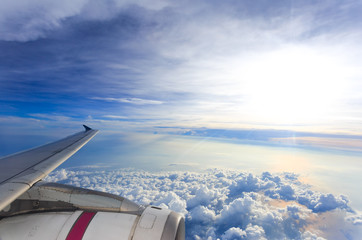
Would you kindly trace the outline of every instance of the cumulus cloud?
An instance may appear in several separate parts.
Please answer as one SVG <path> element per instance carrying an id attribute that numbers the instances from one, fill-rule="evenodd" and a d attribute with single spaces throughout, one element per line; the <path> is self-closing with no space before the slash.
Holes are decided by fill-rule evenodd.
<path id="1" fill-rule="evenodd" d="M 236 240 L 240 239 L 259 240 L 266 240 L 264 231 L 260 226 L 256 226 L 248 225 L 245 231 L 239 228 L 237 228 L 233 227 L 229 229 L 222 235 L 221 239 L 224 240 Z"/>
<path id="2" fill-rule="evenodd" d="M 77 171 L 61 169 L 52 173 L 47 177 L 46 181 L 56 181 L 67 184 L 104 191 L 123 196 L 140 204 L 151 204 L 169 208 L 184 215 L 186 222 L 186 239 L 219 239 L 223 240 L 240 239 L 344 239 L 354 239 L 357 235 L 361 220 L 361 216 L 356 213 L 348 206 L 348 197 L 315 191 L 307 185 L 300 182 L 297 175 L 289 173 L 273 174 L 266 172 L 260 175 L 244 172 L 219 169 L 212 169 L 202 172 L 161 172 L 153 173 L 145 171 L 132 169 Z M 325 221 L 327 213 L 329 219 L 338 219 L 338 221 Z M 328 233 L 333 231 L 333 235 Z"/>

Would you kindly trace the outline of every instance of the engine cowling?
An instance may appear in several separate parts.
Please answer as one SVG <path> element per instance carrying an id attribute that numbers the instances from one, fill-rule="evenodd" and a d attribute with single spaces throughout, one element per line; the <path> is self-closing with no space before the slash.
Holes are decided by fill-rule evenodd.
<path id="1" fill-rule="evenodd" d="M 0 240 L 24 239 L 51 240 L 75 240 L 79 239 L 88 240 L 110 239 L 119 240 L 127 239 L 138 240 L 183 240 L 185 237 L 185 226 L 183 216 L 168 209 L 152 206 L 141 206 L 136 204 L 125 198 L 101 192 L 73 187 L 61 184 L 45 183 L 40 183 L 21 196 L 4 210 L 0 214 L 2 218 L 0 221 Z"/>

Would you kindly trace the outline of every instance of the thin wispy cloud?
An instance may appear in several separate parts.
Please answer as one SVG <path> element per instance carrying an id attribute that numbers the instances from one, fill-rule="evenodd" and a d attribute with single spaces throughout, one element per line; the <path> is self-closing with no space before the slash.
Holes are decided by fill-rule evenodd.
<path id="1" fill-rule="evenodd" d="M 162 101 L 154 100 L 145 99 L 137 98 L 108 98 L 96 97 L 91 98 L 95 100 L 100 100 L 112 102 L 128 103 L 133 104 L 140 105 L 157 104 L 155 105 L 162 104 L 164 103 Z"/>
<path id="2" fill-rule="evenodd" d="M 128 119 L 128 117 L 116 115 L 105 115 L 102 117 L 106 118 L 115 119 Z"/>
<path id="3" fill-rule="evenodd" d="M 63 116 L 55 114 L 45 114 L 35 113 L 33 114 L 29 114 L 29 116 L 40 119 L 50 120 L 59 121 L 67 121 L 71 120 L 71 117 L 67 116 Z"/>
<path id="4" fill-rule="evenodd" d="M 52 31 L 61 30 L 68 18 L 79 18 L 85 21 L 106 21 L 115 17 L 124 8 L 135 4 L 145 8 L 157 10 L 167 6 L 166 1 L 152 1 L 152 5 L 150 1 L 124 1 L 120 0 L 104 1 L 82 0 L 77 0 L 57 2 L 49 2 L 45 0 L 39 0 L 30 2 L 23 0 L 10 1 L 6 0 L 1 2 L 0 15 L 0 23 L 1 29 L 0 39 L 7 41 L 17 41 L 24 42 L 36 40 L 40 38 L 47 38 Z M 18 14 L 20 10 L 21 14 Z"/>

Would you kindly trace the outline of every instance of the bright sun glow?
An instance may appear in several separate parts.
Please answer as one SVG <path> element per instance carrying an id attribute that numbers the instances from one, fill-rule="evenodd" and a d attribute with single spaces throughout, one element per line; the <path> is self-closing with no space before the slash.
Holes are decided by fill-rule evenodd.
<path id="1" fill-rule="evenodd" d="M 323 119 L 324 122 L 328 116 L 334 112 L 337 107 L 340 98 L 345 92 L 347 84 L 347 70 L 333 58 L 327 57 L 305 48 L 298 48 L 295 47 L 273 52 L 257 58 L 253 61 L 247 64 L 247 73 L 243 72 L 240 76 L 243 80 L 243 92 L 247 93 L 246 103 L 249 112 L 256 117 L 282 123 L 314 122 Z"/>

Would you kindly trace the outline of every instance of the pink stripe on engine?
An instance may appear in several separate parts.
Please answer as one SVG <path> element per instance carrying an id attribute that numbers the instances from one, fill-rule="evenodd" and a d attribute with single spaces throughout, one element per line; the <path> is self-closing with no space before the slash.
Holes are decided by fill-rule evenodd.
<path id="1" fill-rule="evenodd" d="M 78 218 L 74 224 L 67 237 L 66 240 L 81 240 L 89 224 L 93 218 L 95 216 L 96 212 L 83 212 Z"/>

